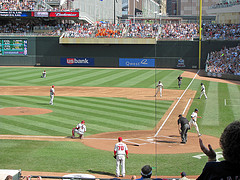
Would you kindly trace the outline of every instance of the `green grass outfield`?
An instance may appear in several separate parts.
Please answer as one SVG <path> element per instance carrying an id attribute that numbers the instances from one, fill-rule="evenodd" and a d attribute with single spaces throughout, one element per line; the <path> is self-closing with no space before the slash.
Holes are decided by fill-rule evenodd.
<path id="1" fill-rule="evenodd" d="M 153 129 L 156 124 L 170 106 L 173 101 L 167 101 L 131 100 L 123 98 L 81 97 L 55 97 L 53 106 L 48 105 L 49 101 L 49 96 L 10 96 L 0 95 L 0 108 L 9 107 L 18 107 L 22 106 L 26 107 L 50 109 L 54 112 L 47 114 L 29 116 L 6 116 L 0 115 L 0 134 L 32 135 L 71 136 L 71 129 L 82 119 L 86 120 L 87 129 L 86 136 L 104 132 L 135 130 L 144 130 Z M 112 152 L 99 150 L 88 147 L 78 142 L 59 142 L 37 141 L 13 140 L 0 140 L 0 169 L 21 169 L 24 171 L 42 171 L 76 173 L 98 173 L 111 175 L 115 175 L 115 161 L 112 156 Z M 131 69 L 69 68 L 46 68 L 47 74 L 47 79 L 40 78 L 42 72 L 45 68 L 25 67 L 0 67 L 1 76 L 0 79 L 0 88 L 3 86 L 49 86 L 53 85 L 58 86 L 78 86 L 111 87 L 155 88 L 156 82 L 160 79 L 163 83 L 165 89 L 178 89 L 176 77 L 184 71 L 178 70 Z M 200 109 L 198 114 L 204 118 L 198 120 L 198 124 L 202 134 L 213 135 L 211 136 L 220 137 L 222 131 L 230 122 L 240 119 L 240 86 L 236 85 L 206 81 L 202 81 L 195 79 L 189 89 L 197 90 L 196 98 L 200 96 L 200 83 L 204 82 L 208 99 L 194 99 L 191 107 L 187 116 L 189 120 L 191 112 L 196 108 Z M 199 159 L 192 157 L 202 153 L 154 155 L 134 154 L 130 153 L 130 157 L 126 162 L 126 173 L 129 175 L 140 175 L 140 170 L 143 165 L 149 164 L 155 168 L 153 175 L 164 176 L 170 176 L 179 175 L 181 171 L 185 171 L 189 175 L 196 175 L 200 174 L 207 159 L 206 157 Z M 183 83 L 180 89 L 185 89 L 192 79 L 187 78 L 183 78 Z M 220 152 L 219 148 L 216 152 Z"/>

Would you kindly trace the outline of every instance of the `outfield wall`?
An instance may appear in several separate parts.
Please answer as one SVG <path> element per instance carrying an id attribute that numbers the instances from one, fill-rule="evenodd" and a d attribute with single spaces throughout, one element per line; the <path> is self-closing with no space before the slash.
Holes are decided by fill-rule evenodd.
<path id="1" fill-rule="evenodd" d="M 198 50 L 198 41 L 159 41 L 155 44 L 83 44 L 59 44 L 59 37 L 5 37 L 5 39 L 17 39 L 22 38 L 28 40 L 28 56 L 0 56 L 0 65 L 5 65 L 38 66 L 83 66 L 106 67 L 124 67 L 119 65 L 119 58 L 126 58 L 130 60 L 134 58 L 145 59 L 155 59 L 153 67 L 172 68 L 198 68 L 199 61 Z M 214 50 L 220 50 L 223 46 L 232 47 L 238 45 L 239 41 L 202 41 L 202 52 L 201 69 L 205 67 L 204 63 L 208 53 Z M 90 65 L 83 65 L 68 63 L 62 64 L 61 59 L 77 58 L 81 59 L 87 58 L 87 60 L 92 61 Z M 181 57 L 184 61 L 178 61 Z M 128 67 L 133 67 L 134 63 Z"/>

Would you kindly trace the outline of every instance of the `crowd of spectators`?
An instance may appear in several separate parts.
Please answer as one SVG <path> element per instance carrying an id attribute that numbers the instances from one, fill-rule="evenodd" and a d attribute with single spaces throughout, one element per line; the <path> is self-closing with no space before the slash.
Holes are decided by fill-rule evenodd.
<path id="1" fill-rule="evenodd" d="M 57 7 L 59 6 L 51 7 L 53 6 L 42 6 L 41 4 L 42 4 L 46 3 L 47 5 L 47 2 L 52 2 L 49 0 L 42 0 L 40 1 L 41 3 L 38 7 L 38 5 L 37 0 L 1 0 L 0 3 L 0 10 L 3 11 L 47 11 L 77 11 L 77 9 L 68 9 L 61 6 Z M 60 0 L 59 1 L 60 3 Z"/>
<path id="2" fill-rule="evenodd" d="M 134 24 L 118 24 L 114 25 L 110 23 L 106 23 L 93 25 L 87 24 L 79 24 L 77 23 L 72 26 L 73 27 L 65 32 L 64 37 L 73 37 L 77 38 L 90 37 L 103 37 L 126 38 L 155 38 L 161 40 L 161 39 L 172 40 L 170 39 L 177 40 L 192 40 L 193 38 L 198 36 L 199 30 L 199 25 L 195 23 L 182 23 L 176 24 L 178 23 L 156 24 L 142 24 L 138 23 Z M 232 40 L 236 40 L 240 39 L 240 24 L 228 24 L 230 25 L 222 24 L 203 24 L 202 29 L 202 37 L 204 40 L 215 39 Z"/>
<path id="3" fill-rule="evenodd" d="M 202 29 L 202 33 L 204 38 L 207 39 L 224 39 L 222 40 L 231 39 L 240 39 L 240 24 L 203 24 Z"/>
<path id="4" fill-rule="evenodd" d="M 76 24 L 65 32 L 64 37 L 99 37 L 130 38 L 146 38 L 169 39 L 190 40 L 197 35 L 198 31 L 198 24 L 190 24 L 186 23 L 182 24 L 155 24 L 142 23 L 130 24 L 125 24 L 123 23 L 119 24 L 103 23 L 99 23 L 95 25 L 85 24 L 84 25 L 76 23 Z"/>
<path id="5" fill-rule="evenodd" d="M 52 23 L 48 22 L 47 24 L 43 22 L 37 22 L 31 21 L 23 22 L 9 21 L 7 22 L 0 22 L 0 33 L 4 33 L 13 34 L 11 33 L 17 34 L 21 34 L 25 35 L 27 34 L 32 35 L 30 34 L 37 35 L 43 35 L 56 36 L 60 36 L 62 32 L 63 32 L 68 28 L 72 25 L 71 24 L 65 23 L 56 23 L 53 21 Z"/>
<path id="6" fill-rule="evenodd" d="M 115 24 L 109 23 L 103 23 L 87 24 L 89 23 L 82 24 L 78 23 L 68 24 L 67 26 L 62 23 L 55 23 L 54 30 L 51 34 L 60 36 L 64 31 L 63 37 L 68 38 L 91 38 L 95 37 L 100 38 L 154 38 L 160 40 L 191 40 L 199 35 L 199 25 L 196 23 L 168 23 L 164 24 L 148 23 L 134 23 L 136 24 L 124 23 Z M 224 40 L 240 40 L 240 24 L 203 24 L 202 29 L 202 40 L 217 40 L 219 39 Z M 42 24 L 38 22 L 34 22 L 33 19 L 31 23 L 12 22 L 4 23 L 0 23 L 0 33 L 34 33 L 34 26 L 40 26 L 44 27 L 53 25 L 49 24 Z M 49 34 L 49 31 L 46 31 L 46 34 Z"/>
<path id="7" fill-rule="evenodd" d="M 218 8 L 230 7 L 235 5 L 239 5 L 240 4 L 240 0 L 225 0 L 227 1 L 223 1 L 219 3 L 215 4 L 209 7 L 213 9 Z"/>
<path id="8" fill-rule="evenodd" d="M 207 66 L 206 70 L 207 72 L 216 73 L 225 73 L 237 75 L 240 75 L 240 46 L 235 46 L 237 47 L 227 48 L 223 48 L 222 50 L 218 51 L 211 52 L 207 61 L 206 62 L 206 66 Z"/>
<path id="9" fill-rule="evenodd" d="M 31 11 L 35 10 L 36 3 L 35 1 L 23 0 L 22 1 L 16 0 L 2 0 L 0 3 L 0 10 L 11 11 Z"/>

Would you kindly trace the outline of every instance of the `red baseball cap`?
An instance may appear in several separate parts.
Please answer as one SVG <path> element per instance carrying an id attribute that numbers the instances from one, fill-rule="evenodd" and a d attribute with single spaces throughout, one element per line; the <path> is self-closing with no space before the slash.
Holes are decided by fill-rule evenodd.
<path id="1" fill-rule="evenodd" d="M 121 141 L 122 141 L 122 137 L 119 137 L 118 140 Z"/>
<path id="2" fill-rule="evenodd" d="M 81 122 L 82 124 L 86 122 L 84 121 L 83 119 Z"/>
<path id="3" fill-rule="evenodd" d="M 51 86 L 54 87 L 54 85 Z"/>

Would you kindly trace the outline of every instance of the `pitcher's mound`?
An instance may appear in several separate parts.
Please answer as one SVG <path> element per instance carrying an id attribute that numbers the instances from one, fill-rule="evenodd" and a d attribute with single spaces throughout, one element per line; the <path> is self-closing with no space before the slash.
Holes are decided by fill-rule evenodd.
<path id="1" fill-rule="evenodd" d="M 37 108 L 21 107 L 8 107 L 6 108 L 1 108 L 0 111 L 0 115 L 7 115 L 11 116 L 24 115 L 34 115 L 43 114 L 50 113 L 53 111 L 48 109 Z"/>

